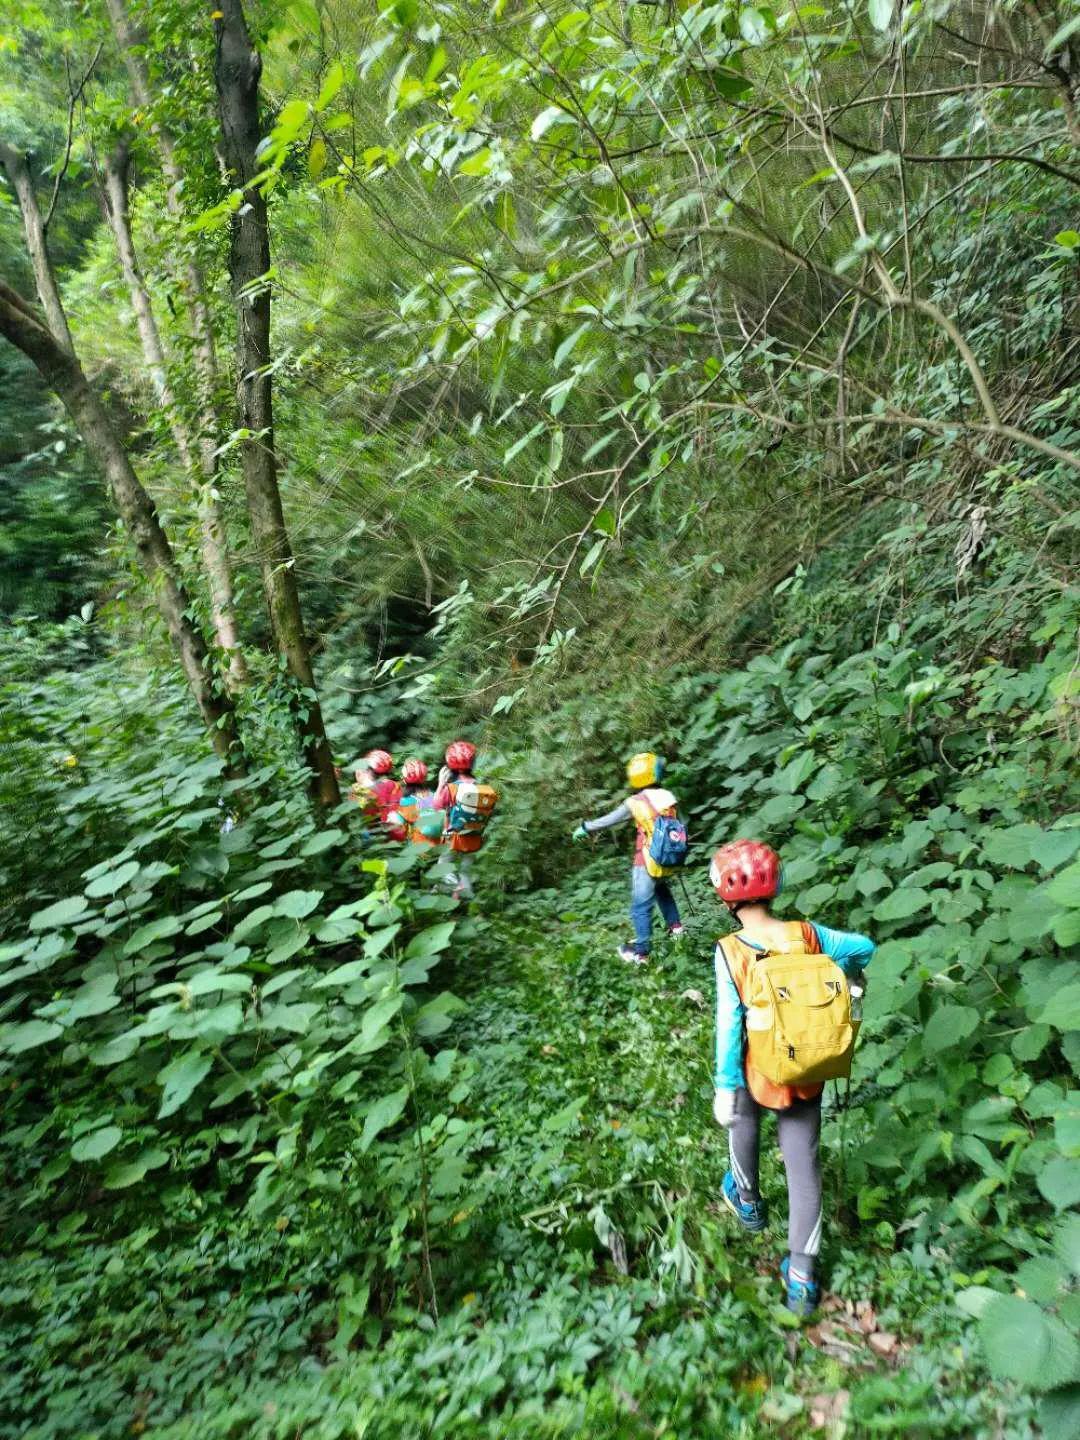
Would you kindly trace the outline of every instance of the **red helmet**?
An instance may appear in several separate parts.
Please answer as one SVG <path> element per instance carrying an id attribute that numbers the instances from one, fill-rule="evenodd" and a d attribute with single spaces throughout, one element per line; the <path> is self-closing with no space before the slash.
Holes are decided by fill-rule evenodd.
<path id="1" fill-rule="evenodd" d="M 404 761 L 401 772 L 402 780 L 408 784 L 419 784 L 428 778 L 428 767 L 424 761 L 415 758 L 411 758 Z"/>
<path id="2" fill-rule="evenodd" d="M 459 771 L 467 771 L 471 769 L 476 756 L 476 748 L 472 743 L 465 740 L 458 740 L 451 743 L 447 748 L 445 754 L 446 765 L 452 770 Z"/>
<path id="3" fill-rule="evenodd" d="M 779 855 L 770 847 L 760 842 L 751 840 L 736 840 L 720 848 L 715 854 L 710 866 L 710 880 L 721 899 L 728 904 L 772 898 L 779 893 L 782 885 L 782 869 Z"/>
<path id="4" fill-rule="evenodd" d="M 369 753 L 366 759 L 366 765 L 375 775 L 386 775 L 393 769 L 393 757 L 388 751 L 376 749 Z"/>

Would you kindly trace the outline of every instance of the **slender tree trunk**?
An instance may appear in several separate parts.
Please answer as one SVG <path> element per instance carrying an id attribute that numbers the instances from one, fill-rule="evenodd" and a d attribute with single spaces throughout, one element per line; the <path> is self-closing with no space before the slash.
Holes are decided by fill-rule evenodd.
<path id="1" fill-rule="evenodd" d="M 325 804 L 337 803 L 340 797 L 331 754 L 315 689 L 307 638 L 304 632 L 293 557 L 284 519 L 278 480 L 273 425 L 270 335 L 271 295 L 268 273 L 271 263 L 268 217 L 264 193 L 250 183 L 257 172 L 256 151 L 260 138 L 259 111 L 260 56 L 248 33 L 241 0 L 221 0 L 217 29 L 215 75 L 225 157 L 238 188 L 244 191 L 244 202 L 231 223 L 230 270 L 236 304 L 240 422 L 250 436 L 242 445 L 243 472 L 254 540 L 258 552 L 275 639 L 303 693 L 297 710 L 314 794 Z"/>
<path id="2" fill-rule="evenodd" d="M 234 711 L 230 698 L 215 691 L 213 669 L 204 641 L 189 617 L 191 604 L 152 500 L 135 473 L 124 446 L 75 355 L 66 350 L 29 303 L 0 280 L 0 334 L 33 362 L 47 385 L 60 398 L 82 438 L 88 453 L 106 477 L 117 510 L 129 533 L 214 748 L 230 768 L 235 770 L 239 755 Z"/>
<path id="3" fill-rule="evenodd" d="M 0 142 L 0 160 L 16 194 L 22 218 L 25 240 L 35 279 L 36 289 L 52 335 L 69 354 L 74 355 L 74 346 L 64 309 L 48 254 L 45 229 L 39 207 L 33 182 L 25 156 L 11 145 Z"/>
<path id="4" fill-rule="evenodd" d="M 197 488 L 202 559 L 210 595 L 211 617 L 216 639 L 228 656 L 228 683 L 235 691 L 247 680 L 247 670 L 241 649 L 235 618 L 232 581 L 223 522 L 214 486 L 215 472 L 205 473 L 206 451 L 191 432 L 169 386 L 166 354 L 154 313 L 150 294 L 140 267 L 133 240 L 128 200 L 130 151 L 128 140 L 122 140 L 113 152 L 105 171 L 106 212 L 131 300 L 143 354 L 159 404 L 165 412 L 178 455 Z"/>

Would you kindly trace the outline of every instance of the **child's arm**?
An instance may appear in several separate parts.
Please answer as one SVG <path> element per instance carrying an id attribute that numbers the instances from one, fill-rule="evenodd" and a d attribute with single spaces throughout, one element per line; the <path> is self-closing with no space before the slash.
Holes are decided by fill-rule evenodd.
<path id="1" fill-rule="evenodd" d="M 745 1086 L 743 1059 L 744 1018 L 746 1011 L 728 968 L 721 945 L 717 944 L 714 957 L 714 967 L 716 983 L 716 1026 L 714 1086 L 716 1090 L 734 1091 Z"/>
<path id="2" fill-rule="evenodd" d="M 876 945 L 870 938 L 859 933 L 836 930 L 813 921 L 813 928 L 817 935 L 822 952 L 837 963 L 849 977 L 856 978 L 871 960 Z"/>
<path id="3" fill-rule="evenodd" d="M 613 810 L 596 819 L 583 821 L 581 826 L 587 833 L 612 827 L 632 818 L 629 807 L 624 801 Z"/>

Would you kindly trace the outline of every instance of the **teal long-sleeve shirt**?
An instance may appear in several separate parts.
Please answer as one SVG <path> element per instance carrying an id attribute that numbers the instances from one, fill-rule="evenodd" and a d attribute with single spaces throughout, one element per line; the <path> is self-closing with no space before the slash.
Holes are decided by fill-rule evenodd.
<path id="1" fill-rule="evenodd" d="M 746 1011 L 718 943 L 715 951 L 714 964 L 716 983 L 716 1035 L 714 1085 L 716 1089 L 737 1089 L 746 1087 L 744 1064 L 744 1020 Z M 822 952 L 836 962 L 849 978 L 858 978 L 872 957 L 876 945 L 870 938 L 859 933 L 836 930 L 816 922 L 812 922 Z"/>

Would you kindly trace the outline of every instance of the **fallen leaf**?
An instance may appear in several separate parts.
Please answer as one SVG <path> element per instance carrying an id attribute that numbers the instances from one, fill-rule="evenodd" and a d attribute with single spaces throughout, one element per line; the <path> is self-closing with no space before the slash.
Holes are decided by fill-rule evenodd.
<path id="1" fill-rule="evenodd" d="M 867 1336 L 877 1330 L 876 1316 L 872 1303 L 864 1299 L 856 1303 L 856 1315 L 859 1329 Z"/>
<path id="2" fill-rule="evenodd" d="M 681 998 L 690 1001 L 699 1007 L 703 1007 L 705 1003 L 705 997 L 701 991 L 693 988 L 688 988 L 682 992 Z"/>
<path id="3" fill-rule="evenodd" d="M 876 1353 L 884 1357 L 893 1355 L 898 1347 L 898 1337 L 892 1333 L 876 1331 L 868 1336 L 868 1344 Z"/>

